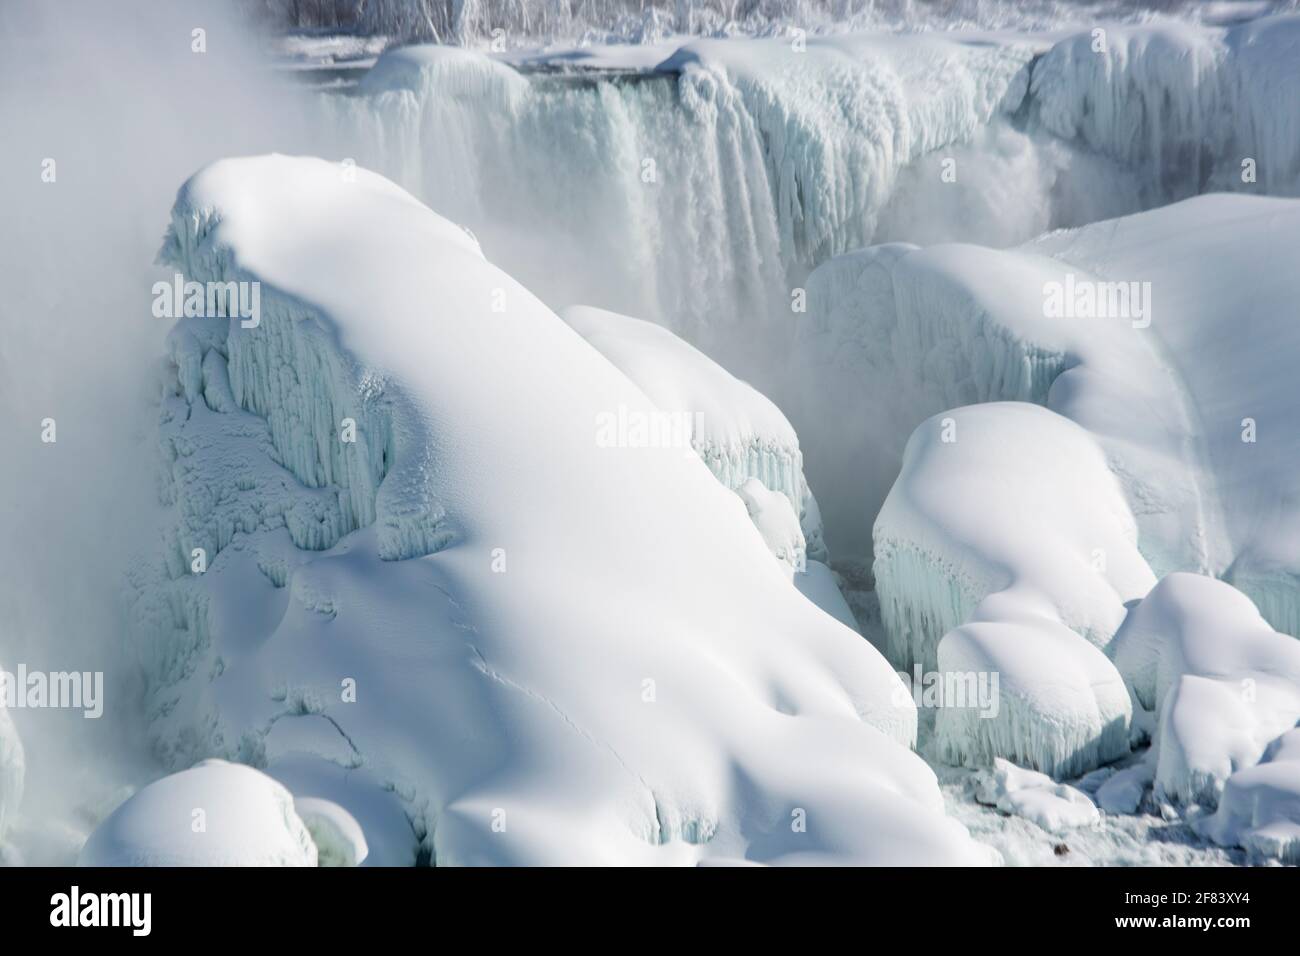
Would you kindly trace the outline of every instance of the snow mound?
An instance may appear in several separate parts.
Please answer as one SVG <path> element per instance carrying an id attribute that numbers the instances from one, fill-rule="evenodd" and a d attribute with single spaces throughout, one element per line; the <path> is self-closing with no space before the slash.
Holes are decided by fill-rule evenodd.
<path id="1" fill-rule="evenodd" d="M 305 825 L 318 852 L 318 865 L 325 867 L 348 867 L 360 865 L 366 858 L 369 852 L 361 826 L 346 810 L 334 802 L 320 798 L 298 797 L 294 800 L 295 811 Z"/>
<path id="2" fill-rule="evenodd" d="M 669 420 L 679 416 L 688 426 L 690 444 L 724 485 L 737 491 L 751 478 L 786 496 L 800 521 L 810 560 L 827 561 L 819 512 L 804 475 L 798 437 L 787 419 L 769 399 L 662 326 L 592 307 L 574 306 L 561 313 L 564 320 L 644 391 Z"/>
<path id="3" fill-rule="evenodd" d="M 173 774 L 146 786 L 115 811 L 91 834 L 77 861 L 79 866 L 317 866 L 317 849 L 295 809 L 292 795 L 278 783 L 251 767 L 209 759 L 188 770 Z"/>
<path id="4" fill-rule="evenodd" d="M 24 788 L 25 768 L 25 753 L 19 736 L 6 707 L 0 704 L 0 840 L 4 837 L 7 826 L 20 805 Z"/>
<path id="5" fill-rule="evenodd" d="M 1123 620 L 1125 602 L 1146 593 L 1155 579 L 1136 548 L 1137 534 L 1133 516 L 1098 444 L 1083 429 L 1051 411 L 1026 403 L 992 403 L 965 407 L 929 419 L 917 428 L 906 448 L 902 470 L 876 520 L 874 572 L 892 661 L 899 667 L 935 670 L 940 637 L 971 619 L 979 605 L 994 593 L 999 600 L 980 616 L 994 622 L 1024 613 L 1056 620 L 1103 648 Z"/>
<path id="6" fill-rule="evenodd" d="M 1111 646 L 1111 656 L 1132 690 L 1136 704 L 1158 718 L 1152 750 L 1156 757 L 1156 793 L 1166 799 L 1215 806 L 1226 782 L 1237 772 L 1258 762 L 1270 742 L 1300 721 L 1300 642 L 1270 628 L 1248 597 L 1228 584 L 1200 575 L 1178 573 L 1167 576 L 1130 612 Z"/>
<path id="7" fill-rule="evenodd" d="M 1240 846 L 1259 856 L 1291 864 L 1300 864 L 1300 730 L 1291 730 L 1272 743 L 1258 765 L 1237 771 L 1228 779 L 1216 815 L 1197 822 L 1197 829 L 1221 845 Z"/>
<path id="8" fill-rule="evenodd" d="M 1123 679 L 1104 653 L 1058 622 L 1046 617 L 1028 615 L 1024 619 L 965 624 L 945 635 L 938 647 L 938 670 L 943 675 L 996 676 L 996 709 L 988 714 L 972 700 L 961 706 L 942 706 L 936 713 L 935 732 L 940 758 L 951 764 L 987 766 L 999 757 L 1057 778 L 1074 776 L 1128 754 L 1131 704 Z"/>
<path id="9" fill-rule="evenodd" d="M 177 762 L 190 753 L 236 755 L 274 768 L 302 753 L 362 770 L 400 799 L 425 859 L 438 863 L 695 863 L 708 857 L 762 862 L 971 863 L 989 856 L 946 816 L 934 773 L 912 752 L 917 714 L 887 662 L 854 632 L 807 602 L 761 546 L 742 502 L 694 455 L 672 447 L 601 447 L 596 426 L 602 414 L 655 414 L 647 395 L 514 280 L 485 261 L 475 241 L 378 175 L 345 165 L 275 156 L 221 161 L 195 175 L 179 192 L 162 258 L 194 281 L 260 281 L 261 323 L 249 329 L 235 319 L 187 318 L 176 323 L 161 413 L 167 551 L 155 566 L 135 569 L 136 618 L 159 752 Z M 190 555 L 210 545 L 202 572 Z"/>
<path id="10" fill-rule="evenodd" d="M 1095 805 L 1086 794 L 1073 787 L 1057 783 L 1045 774 L 1022 769 L 999 757 L 991 770 L 981 771 L 974 779 L 975 797 L 979 802 L 994 806 L 1003 813 L 1023 817 L 1049 833 L 1058 834 L 1076 828 L 1095 825 L 1100 821 L 1100 815 Z"/>

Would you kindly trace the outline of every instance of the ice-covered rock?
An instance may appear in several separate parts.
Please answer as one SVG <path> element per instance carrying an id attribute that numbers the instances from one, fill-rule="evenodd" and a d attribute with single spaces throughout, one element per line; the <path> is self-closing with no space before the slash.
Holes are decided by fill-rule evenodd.
<path id="1" fill-rule="evenodd" d="M 983 674 L 996 679 L 994 707 L 983 710 L 978 701 L 948 702 L 936 711 L 935 732 L 939 755 L 948 763 L 986 767 L 999 757 L 1057 778 L 1074 776 L 1128 754 L 1131 705 L 1123 679 L 1103 652 L 1051 617 L 1029 615 L 966 624 L 946 634 L 938 646 L 938 669 L 941 675 L 956 675 L 975 685 Z"/>
<path id="2" fill-rule="evenodd" d="M 350 867 L 360 865 L 368 856 L 368 848 L 361 826 L 348 812 L 336 803 L 325 799 L 309 797 L 295 797 L 294 809 L 306 827 L 317 850 L 317 865 L 324 867 Z"/>
<path id="3" fill-rule="evenodd" d="M 6 707 L 0 701 L 0 841 L 4 838 L 7 827 L 18 810 L 23 795 L 26 763 L 24 750 L 16 729 Z M 0 682 L 4 676 L 0 674 Z"/>
<path id="4" fill-rule="evenodd" d="M 634 382 L 648 395 L 665 417 L 670 430 L 680 421 L 688 441 L 724 486 L 739 492 L 749 479 L 756 479 L 766 488 L 784 495 L 798 516 L 809 560 L 827 561 L 819 510 L 804 476 L 798 438 L 785 416 L 769 399 L 662 326 L 592 307 L 574 306 L 561 313 L 564 320 Z"/>
<path id="5" fill-rule="evenodd" d="M 82 866 L 317 866 L 318 853 L 307 828 L 296 812 L 291 794 L 273 779 L 250 767 L 209 759 L 188 770 L 169 775 L 140 790 L 96 828 L 81 851 L 78 863 Z"/>
<path id="6" fill-rule="evenodd" d="M 935 776 L 914 753 L 916 707 L 898 702 L 899 678 L 865 640 L 799 595 L 757 539 L 741 501 L 696 456 L 671 447 L 600 447 L 596 433 L 601 412 L 655 413 L 645 393 L 511 278 L 486 262 L 473 239 L 379 176 L 347 165 L 278 156 L 218 162 L 192 178 L 179 193 L 163 258 L 195 281 L 260 281 L 261 323 L 192 318 L 177 323 L 162 413 L 168 552 L 159 568 L 136 568 L 136 618 L 159 751 L 177 761 L 190 751 L 240 755 L 275 768 L 303 749 L 342 766 L 358 766 L 400 798 L 427 859 L 438 863 L 693 862 L 712 857 L 760 861 L 981 862 L 988 856 L 946 816 Z M 328 795 L 362 822 L 355 803 Z M 209 544 L 202 572 L 190 556 Z"/>
<path id="7" fill-rule="evenodd" d="M 807 561 L 805 541 L 796 516 L 787 498 L 779 492 L 768 490 L 758 478 L 748 478 L 735 490 L 744 503 L 747 512 L 770 552 L 786 568 L 791 576 L 805 569 Z"/>
<path id="8" fill-rule="evenodd" d="M 1096 824 L 1101 819 L 1096 807 L 1086 794 L 1071 786 L 1057 783 L 1045 774 L 1020 768 L 1005 760 L 997 758 L 992 769 L 979 772 L 973 780 L 975 798 L 982 803 L 994 806 L 1003 813 L 1023 817 L 1051 834 L 1062 833 L 1068 830 Z"/>
<path id="9" fill-rule="evenodd" d="M 1156 757 L 1155 779 L 1158 796 L 1177 801 L 1215 806 L 1227 780 L 1235 773 L 1258 762 L 1270 742 L 1300 721 L 1300 641 L 1272 630 L 1248 597 L 1228 584 L 1202 575 L 1178 573 L 1167 576 L 1130 612 L 1109 648 L 1112 658 L 1132 690 L 1136 703 L 1159 718 L 1152 747 Z"/>
<path id="10" fill-rule="evenodd" d="M 1241 769 L 1228 778 L 1216 814 L 1196 822 L 1197 829 L 1221 845 L 1241 846 L 1253 854 L 1291 864 L 1300 864 L 1300 730 L 1291 730 L 1272 742 L 1257 765 Z"/>
<path id="11" fill-rule="evenodd" d="M 1124 603 L 1146 593 L 1155 579 L 1138 551 L 1135 521 L 1100 448 L 1088 432 L 1053 412 L 1029 403 L 992 403 L 965 407 L 931 418 L 917 428 L 907 446 L 901 472 L 876 521 L 874 573 L 893 663 L 907 669 L 916 661 L 926 670 L 936 669 L 939 638 L 972 618 L 981 602 L 995 593 L 999 599 L 979 616 L 986 621 L 1012 620 L 1024 613 L 1058 621 L 1099 647 L 1105 647 L 1124 617 Z"/>

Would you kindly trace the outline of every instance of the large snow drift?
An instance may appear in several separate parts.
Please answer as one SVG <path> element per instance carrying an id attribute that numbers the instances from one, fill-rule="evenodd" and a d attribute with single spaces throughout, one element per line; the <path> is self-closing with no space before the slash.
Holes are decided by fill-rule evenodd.
<path id="1" fill-rule="evenodd" d="M 887 663 L 860 637 L 803 599 L 767 551 L 738 497 L 681 447 L 601 447 L 596 434 L 600 415 L 655 411 L 644 393 L 512 279 L 486 262 L 472 238 L 381 177 L 348 165 L 278 156 L 217 162 L 181 188 L 162 258 L 194 280 L 260 281 L 261 323 L 245 329 L 238 319 L 184 318 L 174 328 L 161 422 L 165 496 L 172 518 L 163 562 L 138 571 L 137 621 L 151 686 L 158 746 L 176 762 L 216 753 L 274 766 L 300 750 L 362 769 L 401 798 L 425 853 L 438 863 L 694 862 L 707 857 L 768 861 L 975 862 L 988 856 L 946 817 L 934 775 L 907 747 L 916 737 L 916 712 Z"/>

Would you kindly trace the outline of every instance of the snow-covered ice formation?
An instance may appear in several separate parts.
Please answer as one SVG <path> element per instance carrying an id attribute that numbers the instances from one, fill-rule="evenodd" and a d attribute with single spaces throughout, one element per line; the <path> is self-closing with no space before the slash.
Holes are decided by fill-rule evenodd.
<path id="1" fill-rule="evenodd" d="M 1165 577 L 1129 614 L 1111 646 L 1112 657 L 1133 692 L 1136 703 L 1157 719 L 1151 751 L 1157 794 L 1164 799 L 1215 807 L 1227 781 L 1258 762 L 1271 742 L 1300 722 L 1300 641 L 1278 633 L 1266 623 L 1248 597 L 1226 583 L 1200 575 L 1177 573 Z"/>
<path id="2" fill-rule="evenodd" d="M 935 735 L 940 758 L 951 764 L 987 767 L 1000 757 L 1056 778 L 1070 777 L 1128 754 L 1131 705 L 1122 677 L 1102 651 L 1050 616 L 1028 613 L 1021 616 L 999 615 L 997 620 L 969 622 L 946 635 L 938 646 L 938 671 L 946 675 L 997 675 L 997 712 L 987 714 L 973 699 L 962 706 L 943 706 L 936 711 Z"/>
<path id="3" fill-rule="evenodd" d="M 949 631 L 971 620 L 1010 621 L 1036 618 L 1059 622 L 1103 649 L 1123 620 L 1125 603 L 1148 592 L 1155 579 L 1138 551 L 1134 518 L 1097 442 L 1082 428 L 1052 411 L 1030 403 L 996 402 L 955 409 L 921 423 L 908 443 L 901 472 L 876 520 L 874 573 L 893 663 L 906 669 L 919 662 L 926 671 L 937 667 L 939 642 Z"/>
<path id="4" fill-rule="evenodd" d="M 1228 779 L 1215 815 L 1198 822 L 1198 829 L 1220 844 L 1242 847 L 1261 857 L 1272 858 L 1291 864 L 1300 864 L 1300 730 L 1291 730 L 1272 742 L 1257 765 L 1239 770 Z"/>
<path id="5" fill-rule="evenodd" d="M 1249 22 L 1225 25 L 1169 19 L 1127 25 L 1080 10 L 1067 28 L 1042 32 L 965 30 L 715 39 L 680 37 L 646 46 L 582 45 L 500 54 L 429 45 L 387 51 L 355 92 L 323 96 L 324 122 L 339 133 L 331 151 L 385 173 L 440 212 L 476 230 L 499 263 L 550 303 L 592 302 L 665 323 L 736 368 L 717 345 L 736 347 L 736 329 L 761 320 L 789 324 L 792 298 L 811 268 L 835 255 L 889 239 L 964 240 L 1005 247 L 1051 229 L 1125 214 L 1213 189 L 1290 194 L 1300 191 L 1300 152 L 1294 121 L 1300 88 L 1292 79 L 1300 16 L 1258 16 L 1270 8 L 1255 6 Z M 788 407 L 807 439 L 805 417 Z"/>
<path id="6" fill-rule="evenodd" d="M 1101 819 L 1096 806 L 1086 794 L 1071 786 L 1059 784 L 1047 775 L 1018 767 L 1006 760 L 997 757 L 991 769 L 982 771 L 973 778 L 974 796 L 978 802 L 994 806 L 1003 813 L 1023 817 L 1049 833 L 1058 834 L 1077 828 L 1095 825 Z"/>
<path id="7" fill-rule="evenodd" d="M 679 419 L 689 425 L 689 443 L 726 487 L 738 491 L 751 479 L 757 479 L 766 489 L 785 495 L 799 520 L 809 560 L 827 561 L 819 510 L 804 476 L 798 437 L 785 416 L 769 399 L 662 326 L 592 307 L 574 306 L 561 312 L 563 319 L 635 383 L 672 422 Z"/>
<path id="8" fill-rule="evenodd" d="M 78 860 L 80 866 L 317 866 L 318 853 L 306 826 L 295 811 L 293 798 L 283 786 L 253 768 L 220 760 L 206 760 L 190 769 L 170 775 L 147 786 L 126 801 L 93 831 Z"/>
<path id="9" fill-rule="evenodd" d="M 820 328 L 793 361 L 806 380 L 824 382 L 833 375 L 826 356 L 842 364 L 839 381 L 857 381 L 855 392 L 836 385 L 805 393 L 833 402 L 846 421 L 866 422 L 849 433 L 870 444 L 873 469 L 864 474 L 865 498 L 852 505 L 864 521 L 901 465 L 890 453 L 925 419 L 955 405 L 1011 399 L 1040 403 L 1081 425 L 1096 438 L 1137 522 L 1139 548 L 1158 576 L 1178 569 L 1222 576 L 1250 595 L 1275 628 L 1300 634 L 1300 533 L 1300 478 L 1291 464 L 1300 452 L 1300 437 L 1285 424 L 1300 416 L 1300 392 L 1291 387 L 1290 369 L 1300 354 L 1300 327 L 1289 320 L 1294 300 L 1286 252 L 1300 240 L 1300 204 L 1290 200 L 1212 194 L 1136 215 L 1051 234 L 1019 248 L 999 251 L 970 246 L 880 246 L 838 258 L 817 269 L 809 283 L 810 311 Z M 835 463 L 859 463 L 862 455 L 852 440 L 829 449 Z M 823 510 L 838 530 L 846 504 L 824 495 Z"/>
<path id="10" fill-rule="evenodd" d="M 602 448 L 595 438 L 598 415 L 622 409 L 645 416 L 656 410 L 644 392 L 511 278 L 488 263 L 472 238 L 381 177 L 347 164 L 275 156 L 222 161 L 201 171 L 180 189 L 162 259 L 194 281 L 260 281 L 261 322 L 247 329 L 237 319 L 183 318 L 173 330 L 160 427 L 164 497 L 170 515 L 162 561 L 136 569 L 135 617 L 160 753 L 177 763 L 217 753 L 274 769 L 302 754 L 365 770 L 374 792 L 343 806 L 367 830 L 360 807 L 387 790 L 400 799 L 426 858 L 441 863 L 784 861 L 979 863 L 989 856 L 946 816 L 934 773 L 912 752 L 917 714 L 888 665 L 862 638 L 800 596 L 762 545 L 741 501 L 695 455 L 664 447 Z"/>
<path id="11" fill-rule="evenodd" d="M 935 733 L 942 760 L 985 767 L 994 758 L 1007 758 L 1055 776 L 1076 775 L 1128 752 L 1130 705 L 1121 677 L 1102 651 L 1124 618 L 1125 603 L 1147 592 L 1155 578 L 1137 550 L 1134 519 L 1096 441 L 1080 427 L 1049 410 L 1029 403 L 991 403 L 964 407 L 923 422 L 909 441 L 900 475 L 876 520 L 874 572 L 891 659 L 897 666 L 958 676 L 997 675 L 996 708 L 983 707 L 973 700 L 947 701 L 936 712 Z"/>

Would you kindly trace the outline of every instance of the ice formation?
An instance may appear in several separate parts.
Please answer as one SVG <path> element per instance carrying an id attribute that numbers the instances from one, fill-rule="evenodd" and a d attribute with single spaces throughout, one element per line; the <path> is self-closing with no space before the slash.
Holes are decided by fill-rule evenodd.
<path id="1" fill-rule="evenodd" d="M 25 768 L 25 755 L 22 744 L 6 707 L 0 704 L 0 842 L 4 837 L 8 826 L 20 805 L 24 788 Z"/>
<path id="2" fill-rule="evenodd" d="M 1097 809 L 1087 795 L 1073 787 L 1057 783 L 1045 774 L 1022 769 L 999 757 L 991 770 L 981 771 L 974 779 L 976 801 L 994 806 L 1003 813 L 1023 817 L 1050 833 L 1057 834 L 1076 828 L 1094 825 L 1101 819 Z"/>
<path id="3" fill-rule="evenodd" d="M 936 711 L 935 732 L 939 756 L 947 762 L 985 768 L 1001 757 L 1055 778 L 1072 777 L 1129 753 L 1130 699 L 1121 676 L 1103 652 L 1048 615 L 1027 614 L 1017 617 L 968 623 L 945 635 L 938 647 L 938 671 L 943 674 L 968 675 L 997 674 L 996 712 L 987 714 L 974 700 L 962 701 L 963 706 L 943 706 Z"/>
<path id="4" fill-rule="evenodd" d="M 952 763 L 987 766 L 993 758 L 1006 758 L 1056 776 L 1076 775 L 1127 753 L 1131 707 L 1120 675 L 1102 652 L 1124 617 L 1124 604 L 1149 590 L 1155 578 L 1137 550 L 1134 520 L 1096 442 L 1084 430 L 1049 410 L 1027 403 L 992 403 L 959 408 L 921 424 L 907 446 L 902 471 L 876 521 L 874 573 L 891 660 L 899 667 L 955 676 L 998 675 L 995 709 L 970 701 L 944 701 L 936 712 L 935 731 L 939 756 Z"/>
<path id="5" fill-rule="evenodd" d="M 819 510 L 804 476 L 798 438 L 788 420 L 769 399 L 662 326 L 590 307 L 571 307 L 561 313 L 566 322 L 640 387 L 670 420 L 679 415 L 689 426 L 690 444 L 724 485 L 738 492 L 749 479 L 756 479 L 766 488 L 785 495 L 799 520 L 809 560 L 827 561 Z"/>
<path id="6" fill-rule="evenodd" d="M 935 669 L 940 638 L 968 620 L 1011 621 L 1038 618 L 1058 621 L 1103 649 L 1123 620 L 1125 602 L 1147 593 L 1155 579 L 1138 551 L 1134 518 L 1099 446 L 1086 431 L 1056 413 L 1029 403 L 995 402 L 956 409 L 921 423 L 908 443 L 901 472 L 876 521 L 874 573 L 892 660 L 898 667 Z"/>
<path id="7" fill-rule="evenodd" d="M 323 867 L 347 867 L 360 865 L 368 856 L 368 847 L 361 826 L 347 811 L 337 804 L 320 798 L 296 797 L 293 802 L 295 811 L 306 827 L 317 850 L 317 864 Z"/>
<path id="8" fill-rule="evenodd" d="M 1048 230 L 1123 214 L 1213 189 L 1291 194 L 1300 190 L 1300 156 L 1290 75 L 1300 20 L 1253 7 L 1248 23 L 1214 27 L 1171 20 L 1134 25 L 1105 20 L 1102 48 L 1094 53 L 1096 13 L 1059 31 L 1007 33 L 951 31 L 706 39 L 682 37 L 645 46 L 578 45 L 496 55 L 433 45 L 386 52 L 356 92 L 322 97 L 326 123 L 339 133 L 331 151 L 383 172 L 440 212 L 476 230 L 499 263 L 551 304 L 589 301 L 668 324 L 717 357 L 740 323 L 789 321 L 792 297 L 811 269 L 831 256 L 884 240 L 906 237 L 1011 245 Z"/>
<path id="9" fill-rule="evenodd" d="M 1272 630 L 1246 596 L 1224 582 L 1198 575 L 1177 573 L 1165 577 L 1129 614 L 1111 646 L 1112 657 L 1133 692 L 1136 703 L 1158 719 L 1151 751 L 1157 795 L 1167 800 L 1216 806 L 1226 783 L 1237 773 L 1258 763 L 1271 741 L 1300 722 L 1300 641 Z"/>
<path id="10" fill-rule="evenodd" d="M 218 162 L 195 176 L 179 192 L 162 258 L 194 280 L 260 280 L 262 317 L 255 329 L 227 319 L 182 319 L 174 329 L 160 431 L 169 519 L 164 562 L 137 569 L 135 613 L 160 752 L 176 762 L 213 753 L 276 769 L 304 756 L 361 769 L 374 784 L 352 799 L 331 797 L 360 823 L 379 790 L 396 794 L 426 859 L 442 863 L 782 861 L 981 862 L 990 858 L 944 811 L 935 776 L 913 752 L 917 714 L 886 662 L 854 632 L 809 604 L 757 541 L 743 503 L 693 455 L 668 447 L 600 448 L 597 416 L 622 408 L 646 416 L 655 410 L 647 395 L 506 274 L 486 262 L 473 239 L 381 177 L 349 165 L 276 156 Z"/>
<path id="11" fill-rule="evenodd" d="M 1291 730 L 1273 742 L 1257 765 L 1237 771 L 1228 780 L 1215 815 L 1197 822 L 1197 829 L 1222 845 L 1240 846 L 1261 857 L 1276 859 L 1285 863 L 1300 864 L 1300 730 Z"/>
<path id="12" fill-rule="evenodd" d="M 144 787 L 115 811 L 91 834 L 78 860 L 80 866 L 317 866 L 317 851 L 306 827 L 295 811 L 293 798 L 283 786 L 253 768 L 220 760 L 206 760 L 188 770 L 173 774 Z"/>
<path id="13" fill-rule="evenodd" d="M 1041 403 L 1084 427 L 1099 443 L 1137 522 L 1139 548 L 1158 576 L 1178 569 L 1222 576 L 1251 596 L 1275 628 L 1300 634 L 1300 533 L 1300 480 L 1291 464 L 1300 452 L 1300 438 L 1284 424 L 1300 416 L 1300 393 L 1290 386 L 1289 369 L 1300 352 L 1300 328 L 1288 319 L 1293 298 L 1285 251 L 1300 240 L 1300 204 L 1291 200 L 1213 194 L 1129 217 L 1053 233 L 1011 251 L 948 244 L 922 249 L 900 244 L 876 247 L 833 260 L 815 271 L 809 283 L 810 312 L 816 324 L 792 361 L 802 378 L 828 385 L 803 394 L 835 406 L 835 414 L 856 424 L 843 444 L 823 445 L 808 471 L 855 466 L 864 474 L 865 495 L 849 506 L 835 494 L 820 502 L 835 529 L 872 515 L 901 464 L 891 453 L 927 417 L 957 405 L 1011 399 Z M 1071 310 L 1053 315 L 1049 301 L 1069 290 L 1103 296 L 1108 307 L 1091 318 Z M 831 413 L 815 405 L 792 413 L 795 420 Z M 1111 308 L 1109 295 L 1127 289 L 1128 307 Z"/>

